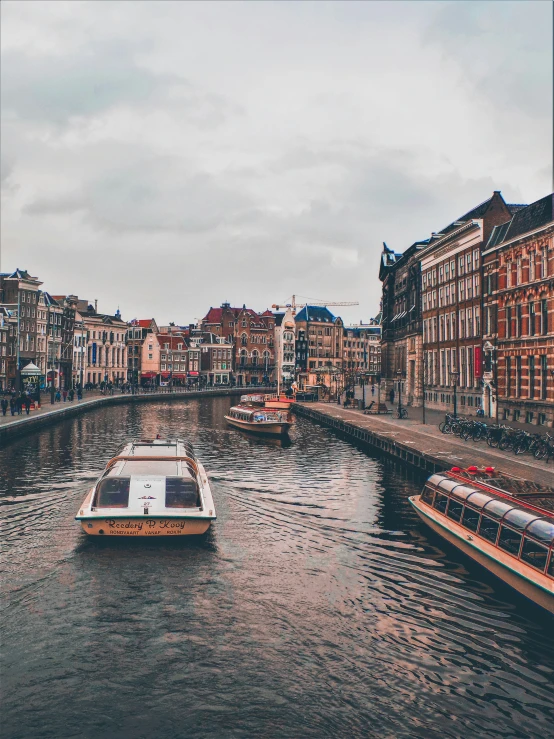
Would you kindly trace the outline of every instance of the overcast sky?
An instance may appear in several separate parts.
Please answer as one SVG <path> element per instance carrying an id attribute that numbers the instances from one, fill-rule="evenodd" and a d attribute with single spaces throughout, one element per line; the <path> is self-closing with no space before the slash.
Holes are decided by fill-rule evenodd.
<path id="1" fill-rule="evenodd" d="M 331 309 L 349 321 L 368 320 L 379 308 L 378 265 L 383 241 L 398 251 L 435 232 L 500 189 L 508 202 L 534 202 L 552 189 L 552 4 L 548 2 L 169 2 L 26 2 L 1 2 L 2 201 L 1 218 L 2 271 L 25 268 L 44 281 L 45 290 L 99 300 L 99 311 L 113 312 L 120 306 L 124 319 L 154 317 L 160 322 L 188 323 L 225 300 L 261 311 L 293 294 L 333 301 L 358 300 L 359 307 Z"/>

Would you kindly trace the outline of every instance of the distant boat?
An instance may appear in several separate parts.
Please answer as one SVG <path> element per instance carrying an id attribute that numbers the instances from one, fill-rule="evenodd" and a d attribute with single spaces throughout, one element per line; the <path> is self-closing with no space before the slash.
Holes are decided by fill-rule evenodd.
<path id="1" fill-rule="evenodd" d="M 196 457 L 191 445 L 180 439 L 146 439 L 126 444 L 117 455 L 109 461 L 100 479 L 88 493 L 76 517 L 86 534 L 97 536 L 171 536 L 204 534 L 217 517 L 207 476 L 203 466 Z"/>
<path id="2" fill-rule="evenodd" d="M 225 417 L 227 423 L 233 427 L 259 434 L 268 435 L 282 435 L 287 434 L 292 424 L 292 417 L 288 409 L 274 409 L 263 406 L 259 407 L 254 405 L 241 404 L 230 409 L 229 413 Z"/>
<path id="3" fill-rule="evenodd" d="M 476 466 L 464 470 L 457 468 L 432 475 L 426 482 L 421 494 L 408 498 L 411 504 L 425 523 L 441 536 L 526 597 L 549 611 L 554 613 L 554 488 L 540 485 L 496 472 L 492 467 L 479 470 Z"/>

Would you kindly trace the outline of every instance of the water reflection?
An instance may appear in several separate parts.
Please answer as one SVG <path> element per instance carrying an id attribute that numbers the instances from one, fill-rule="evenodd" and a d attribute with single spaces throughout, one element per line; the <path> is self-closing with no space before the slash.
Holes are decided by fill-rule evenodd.
<path id="1" fill-rule="evenodd" d="M 3 580 L 5 637 L 3 737 L 288 737 L 386 736 L 403 737 L 548 737 L 553 717 L 551 694 L 554 657 L 549 619 L 428 532 L 406 501 L 420 488 L 420 480 L 388 460 L 373 458 L 324 429 L 299 419 L 292 432 L 292 446 L 230 430 L 223 419 L 231 401 L 215 399 L 102 409 L 15 442 L 2 451 L 1 495 L 5 549 Z M 128 438 L 159 434 L 189 437 L 210 475 L 219 518 L 204 540 L 88 540 L 73 517 L 85 493 L 113 452 Z"/>

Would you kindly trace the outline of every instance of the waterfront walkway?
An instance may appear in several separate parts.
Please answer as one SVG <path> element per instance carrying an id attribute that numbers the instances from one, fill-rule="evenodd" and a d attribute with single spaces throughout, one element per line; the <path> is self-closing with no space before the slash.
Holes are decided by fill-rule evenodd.
<path id="1" fill-rule="evenodd" d="M 517 455 L 489 447 L 485 442 L 464 441 L 455 436 L 441 434 L 436 423 L 423 425 L 420 418 L 411 418 L 402 420 L 383 415 L 378 416 L 366 415 L 361 411 L 342 407 L 336 404 L 316 402 L 297 404 L 317 412 L 331 419 L 336 419 L 395 442 L 425 456 L 444 468 L 452 466 L 467 467 L 471 465 L 496 467 L 507 473 L 535 482 L 554 486 L 554 462 L 538 461 L 528 455 Z M 437 421 L 443 418 L 444 414 L 437 414 Z"/>
<path id="2" fill-rule="evenodd" d="M 223 395 L 228 396 L 241 394 L 252 390 L 251 388 L 219 386 L 203 390 L 190 390 L 178 388 L 165 388 L 159 389 L 155 392 L 140 392 L 136 394 L 116 392 L 112 395 L 94 391 L 85 392 L 82 400 L 62 401 L 52 404 L 49 396 L 43 396 L 41 406 L 27 414 L 24 409 L 22 415 L 12 416 L 9 410 L 6 416 L 0 415 L 0 441 L 31 432 L 44 425 L 62 420 L 101 406 L 140 402 L 206 397 Z M 262 388 L 257 391 L 268 392 L 269 388 Z"/>

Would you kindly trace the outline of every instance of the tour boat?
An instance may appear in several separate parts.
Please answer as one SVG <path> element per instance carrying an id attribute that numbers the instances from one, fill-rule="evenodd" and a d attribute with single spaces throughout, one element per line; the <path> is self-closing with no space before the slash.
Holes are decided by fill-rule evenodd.
<path id="1" fill-rule="evenodd" d="M 192 446 L 181 439 L 161 439 L 157 438 L 130 442 L 123 447 L 118 454 L 109 461 L 101 477 L 87 495 L 76 517 L 81 523 L 83 530 L 90 535 L 125 536 L 172 536 L 204 534 L 216 518 L 215 509 L 206 472 L 194 453 Z"/>
<path id="2" fill-rule="evenodd" d="M 225 416 L 226 421 L 232 426 L 259 434 L 270 435 L 282 435 L 287 433 L 292 423 L 292 417 L 288 410 L 284 409 L 274 409 L 243 404 L 230 408 L 229 414 Z"/>
<path id="3" fill-rule="evenodd" d="M 433 530 L 520 593 L 549 611 L 554 613 L 554 489 L 499 473 L 492 466 L 482 470 L 472 466 L 465 470 L 455 467 L 449 471 L 434 474 L 427 480 L 421 494 L 409 498 L 410 502 L 420 516 Z"/>
<path id="4" fill-rule="evenodd" d="M 283 393 L 278 394 L 252 394 L 242 395 L 240 399 L 240 405 L 248 405 L 269 408 L 278 410 L 283 409 L 288 411 L 294 401 L 292 397 L 288 397 Z"/>

